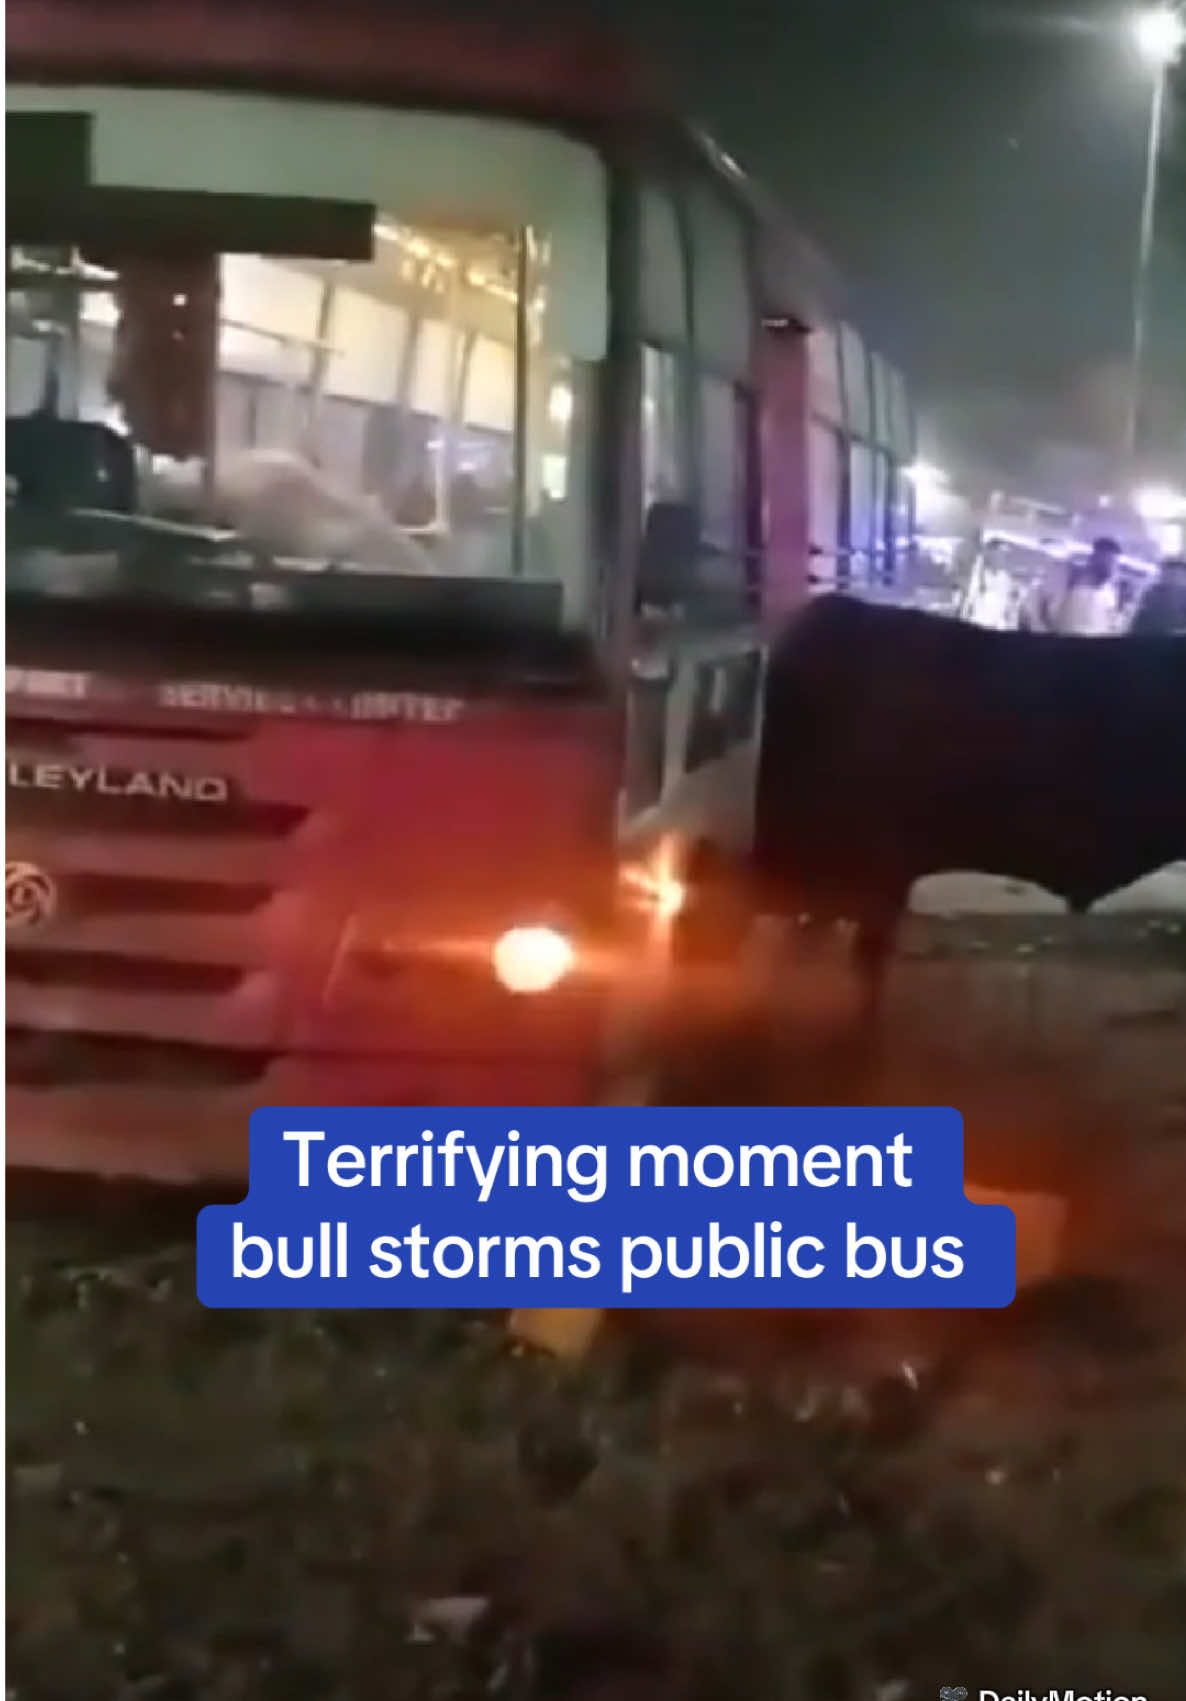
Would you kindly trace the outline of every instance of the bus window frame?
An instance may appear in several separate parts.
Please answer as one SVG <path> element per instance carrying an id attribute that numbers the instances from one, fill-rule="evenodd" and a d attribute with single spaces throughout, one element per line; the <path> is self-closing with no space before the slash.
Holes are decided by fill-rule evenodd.
<path id="1" fill-rule="evenodd" d="M 674 359 L 680 398 L 679 471 L 688 504 L 694 509 L 701 546 L 696 562 L 689 563 L 683 613 L 698 628 L 733 630 L 753 623 L 761 609 L 764 558 L 760 438 L 761 398 L 755 370 L 755 347 L 760 318 L 753 218 L 705 168 L 669 171 L 640 165 L 632 174 L 636 265 L 631 294 L 630 321 L 638 365 L 638 476 L 640 529 L 646 522 L 642 451 L 643 375 L 647 348 Z M 738 221 L 745 254 L 749 360 L 745 375 L 726 371 L 699 353 L 696 325 L 695 239 L 690 197 L 697 191 L 714 196 L 725 215 Z M 654 335 L 643 322 L 643 246 L 640 239 L 644 193 L 664 196 L 674 211 L 681 258 L 684 327 L 682 338 Z M 735 541 L 727 551 L 707 538 L 705 530 L 705 425 L 702 387 L 706 379 L 728 386 L 733 400 Z M 737 595 L 716 593 L 700 583 L 699 564 L 708 557 L 732 561 L 740 571 Z"/>

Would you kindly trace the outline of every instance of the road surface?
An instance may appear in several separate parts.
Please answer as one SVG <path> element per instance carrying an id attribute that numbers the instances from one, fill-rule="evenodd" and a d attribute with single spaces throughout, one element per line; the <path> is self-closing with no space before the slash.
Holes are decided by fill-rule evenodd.
<path id="1" fill-rule="evenodd" d="M 451 1314 L 210 1314 L 194 1301 L 189 1222 L 155 1209 L 134 1219 L 28 1220 L 11 1225 L 9 1251 L 9 1693 L 13 1701 L 460 1701 L 714 1701 L 742 1695 L 761 1701 L 932 1701 L 940 1686 L 1168 1697 L 1186 1693 L 1186 1043 L 1186 959 L 1177 873 L 1158 916 L 1130 909 L 1073 922 L 1047 910 L 986 907 L 984 885 L 946 884 L 935 915 L 915 915 L 893 978 L 886 1070 L 922 1084 L 938 1053 L 965 1113 L 997 1146 L 1093 1179 L 1075 1243 L 1080 1277 L 936 1337 L 927 1321 L 874 1314 L 812 1326 L 785 1313 L 754 1353 L 750 1319 L 733 1317 L 712 1341 L 663 1327 L 610 1340 L 576 1369 L 511 1349 L 499 1319 Z M 780 1061 L 789 1083 L 804 1083 L 790 1039 Z"/>

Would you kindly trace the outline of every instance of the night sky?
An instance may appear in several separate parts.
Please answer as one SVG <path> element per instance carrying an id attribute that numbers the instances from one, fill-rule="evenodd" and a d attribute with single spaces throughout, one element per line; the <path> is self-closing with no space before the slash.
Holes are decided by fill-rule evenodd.
<path id="1" fill-rule="evenodd" d="M 770 182 L 837 258 L 863 296 L 866 318 L 911 373 L 941 437 L 981 455 L 1007 460 L 1021 438 L 1045 437 L 1103 447 L 1115 439 L 1130 336 L 1132 286 L 1151 84 L 1125 33 L 1132 12 L 1117 0 L 1028 0 L 618 0 L 597 0 L 596 12 L 626 24 L 679 83 L 689 104 L 741 160 Z M 1166 167 L 1160 216 L 1157 367 L 1167 378 L 1166 410 L 1186 409 L 1186 182 Z"/>

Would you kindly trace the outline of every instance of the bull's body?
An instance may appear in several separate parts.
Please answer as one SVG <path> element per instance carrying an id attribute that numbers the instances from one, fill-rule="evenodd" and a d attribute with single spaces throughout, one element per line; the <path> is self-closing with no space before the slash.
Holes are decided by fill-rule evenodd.
<path id="1" fill-rule="evenodd" d="M 1186 855 L 1186 637 L 1082 639 L 986 630 L 925 613 L 828 596 L 812 603 L 788 628 L 771 655 L 756 820 L 756 863 L 768 906 L 857 921 L 863 966 L 878 980 L 913 882 L 940 871 L 969 870 L 1037 883 L 1081 913 L 1105 895 Z"/>

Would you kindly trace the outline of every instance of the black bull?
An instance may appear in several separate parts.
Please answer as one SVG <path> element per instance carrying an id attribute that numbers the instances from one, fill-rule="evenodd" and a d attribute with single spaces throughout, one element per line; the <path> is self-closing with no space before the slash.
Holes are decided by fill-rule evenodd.
<path id="1" fill-rule="evenodd" d="M 1036 882 L 1081 913 L 1105 895 L 1186 855 L 1186 638 L 1072 638 L 985 630 L 947 618 L 830 595 L 814 601 L 789 625 L 771 652 L 757 802 L 755 856 L 763 906 L 777 912 L 856 922 L 858 959 L 874 1002 L 913 883 L 926 875 L 959 869 Z"/>

